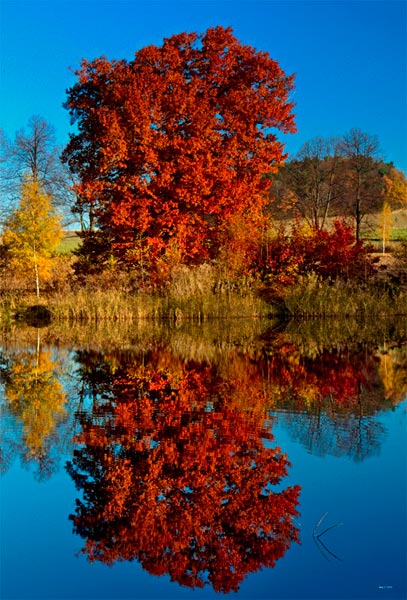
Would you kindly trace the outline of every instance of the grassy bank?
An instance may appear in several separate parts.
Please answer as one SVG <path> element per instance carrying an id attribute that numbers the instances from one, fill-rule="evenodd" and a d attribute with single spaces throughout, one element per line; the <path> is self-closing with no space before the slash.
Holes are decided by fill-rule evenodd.
<path id="1" fill-rule="evenodd" d="M 212 319 L 267 317 L 273 316 L 306 318 L 315 317 L 370 317 L 405 316 L 407 312 L 407 296 L 405 288 L 376 283 L 358 284 L 344 281 L 328 282 L 311 275 L 300 280 L 275 299 L 266 301 L 254 288 L 235 290 L 202 290 L 182 288 L 170 288 L 166 295 L 153 295 L 109 289 L 105 290 L 86 287 L 63 293 L 50 293 L 39 300 L 33 295 L 2 295 L 0 302 L 0 316 L 3 325 L 18 319 L 34 323 L 43 319 L 55 322 L 131 322 L 143 320 L 168 320 L 178 323 L 185 321 L 203 322 Z"/>
<path id="2" fill-rule="evenodd" d="M 339 280 L 333 283 L 321 280 L 313 275 L 300 280 L 288 290 L 284 297 L 284 308 L 290 316 L 309 317 L 345 317 L 368 316 L 373 317 L 402 316 L 407 314 L 407 292 L 400 286 L 393 286 L 380 282 L 358 284 L 354 282 L 347 282 Z"/>
<path id="3" fill-rule="evenodd" d="M 50 294 L 38 300 L 34 295 L 16 296 L 11 295 L 3 296 L 0 302 L 0 317 L 3 324 L 15 320 L 31 320 L 31 317 L 44 317 L 56 322 L 73 321 L 84 322 L 136 322 L 142 320 L 168 320 L 178 323 L 188 320 L 200 322 L 212 319 L 267 317 L 272 311 L 271 307 L 253 292 L 202 293 L 194 296 L 175 296 L 171 294 L 165 296 L 142 294 L 130 294 L 120 290 L 99 290 L 85 287 L 69 293 L 59 294 Z M 38 306 L 43 307 L 34 311 L 29 308 Z"/>
<path id="4" fill-rule="evenodd" d="M 159 320 L 165 319 L 178 322 L 185 320 L 195 320 L 199 322 L 214 318 L 221 319 L 232 317 L 264 317 L 270 313 L 270 308 L 266 303 L 252 293 L 248 293 L 244 295 L 237 293 L 219 294 L 211 293 L 180 297 L 139 294 L 128 294 L 124 292 L 108 290 L 90 290 L 85 288 L 71 294 L 62 296 L 53 296 L 48 300 L 47 305 L 54 319 L 58 321 L 68 320 L 89 321 L 136 321 L 144 319 Z"/>

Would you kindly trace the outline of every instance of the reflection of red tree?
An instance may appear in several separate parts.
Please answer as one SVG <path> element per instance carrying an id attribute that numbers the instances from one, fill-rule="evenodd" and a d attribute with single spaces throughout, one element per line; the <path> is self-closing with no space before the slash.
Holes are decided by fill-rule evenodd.
<path id="1" fill-rule="evenodd" d="M 323 351 L 315 358 L 308 358 L 301 355 L 295 345 L 286 343 L 278 348 L 277 352 L 268 357 L 266 363 L 260 365 L 277 392 L 275 399 L 279 405 L 279 399 L 289 399 L 291 403 L 295 403 L 296 408 L 307 408 L 310 403 L 328 400 L 334 412 L 344 411 L 350 414 L 359 404 L 362 390 L 370 388 L 372 373 L 376 368 L 371 359 L 367 359 L 365 355 L 342 353 L 331 351 Z"/>
<path id="2" fill-rule="evenodd" d="M 288 462 L 278 448 L 265 447 L 263 439 L 273 440 L 256 411 L 245 411 L 230 399 L 234 391 L 223 381 L 208 367 L 172 370 L 149 367 L 117 372 L 112 391 L 115 399 L 82 420 L 83 432 L 78 440 L 82 444 L 68 468 L 77 484 L 84 492 L 84 501 L 78 501 L 74 522 L 75 530 L 86 539 L 85 551 L 91 559 L 111 564 L 118 560 L 138 559 L 149 572 L 155 574 L 169 573 L 172 579 L 184 585 L 202 587 L 207 581 L 218 591 L 228 592 L 237 589 L 244 576 L 264 566 L 271 567 L 282 557 L 293 541 L 298 541 L 298 532 L 293 524 L 299 493 L 298 486 L 275 492 L 271 489 L 286 475 Z"/>

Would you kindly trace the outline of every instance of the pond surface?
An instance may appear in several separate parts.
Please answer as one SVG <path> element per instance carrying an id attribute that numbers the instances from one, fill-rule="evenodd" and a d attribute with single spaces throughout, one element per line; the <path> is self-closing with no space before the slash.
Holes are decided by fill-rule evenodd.
<path id="1" fill-rule="evenodd" d="M 405 336 L 386 326 L 378 334 L 355 338 L 348 324 L 314 330 L 243 322 L 229 327 L 159 329 L 136 331 L 73 330 L 65 334 L 51 329 L 13 331 L 4 336 L 0 349 L 1 461 L 1 598 L 53 599 L 192 598 L 353 599 L 406 598 L 406 413 L 407 373 Z"/>

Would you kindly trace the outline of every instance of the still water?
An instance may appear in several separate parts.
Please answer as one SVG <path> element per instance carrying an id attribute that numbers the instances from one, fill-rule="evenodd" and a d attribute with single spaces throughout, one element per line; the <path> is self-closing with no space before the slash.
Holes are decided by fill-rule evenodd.
<path id="1" fill-rule="evenodd" d="M 192 598 L 355 599 L 406 599 L 406 412 L 407 374 L 405 333 L 384 325 L 376 333 L 361 332 L 350 324 L 298 326 L 237 322 L 233 324 L 124 331 L 27 329 L 6 333 L 0 349 L 1 456 L 1 598 L 53 599 Z"/>

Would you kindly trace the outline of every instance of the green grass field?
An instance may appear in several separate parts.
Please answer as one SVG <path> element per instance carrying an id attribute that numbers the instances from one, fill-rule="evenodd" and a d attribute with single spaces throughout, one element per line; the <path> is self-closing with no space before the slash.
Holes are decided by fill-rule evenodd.
<path id="1" fill-rule="evenodd" d="M 391 237 L 392 240 L 396 241 L 400 241 L 407 240 L 407 227 L 403 227 L 401 228 L 393 229 Z"/>
<path id="2" fill-rule="evenodd" d="M 67 231 L 64 236 L 62 240 L 58 249 L 58 253 L 65 254 L 73 251 L 78 247 L 80 243 L 80 239 L 76 233 L 72 231 Z"/>
<path id="3" fill-rule="evenodd" d="M 401 242 L 407 240 L 407 228 L 398 228 L 392 230 L 389 242 Z M 367 242 L 381 242 L 377 233 L 373 232 L 367 232 L 362 235 L 363 240 Z"/>
<path id="4" fill-rule="evenodd" d="M 395 242 L 399 242 L 407 240 L 407 209 L 403 208 L 392 212 L 392 231 L 390 241 Z M 381 215 L 377 214 L 375 215 L 369 215 L 365 223 L 363 223 L 362 234 L 363 239 L 369 242 L 380 242 L 378 228 L 378 222 Z M 58 249 L 58 253 L 69 253 L 76 249 L 80 243 L 80 239 L 76 232 L 72 231 L 66 231 L 63 239 Z M 333 221 L 333 218 L 328 220 L 328 228 L 330 222 Z"/>

